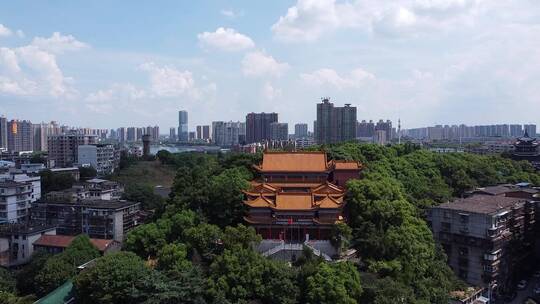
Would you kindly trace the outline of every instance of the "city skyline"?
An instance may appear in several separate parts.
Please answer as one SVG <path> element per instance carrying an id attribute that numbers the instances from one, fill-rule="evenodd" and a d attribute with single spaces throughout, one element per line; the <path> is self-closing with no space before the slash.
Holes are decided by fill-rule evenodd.
<path id="1" fill-rule="evenodd" d="M 540 109 L 535 81 L 540 74 L 540 57 L 534 51 L 538 46 L 540 4 L 523 0 L 510 2 L 469 0 L 375 2 L 371 1 L 299 1 L 261 4 L 246 1 L 213 3 L 204 1 L 192 4 L 165 2 L 160 5 L 130 3 L 130 10 L 125 10 L 125 2 L 70 5 L 24 1 L 6 3 L 0 14 L 0 112 L 9 117 L 38 121 L 60 120 L 65 124 L 106 128 L 133 125 L 159 125 L 163 131 L 177 125 L 174 113 L 185 108 L 190 114 L 190 125 L 209 125 L 213 121 L 241 121 L 248 112 L 278 112 L 281 121 L 293 125 L 300 122 L 311 124 L 315 117 L 315 106 L 322 96 L 331 96 L 336 105 L 350 103 L 358 108 L 358 120 L 401 119 L 403 129 L 439 124 L 485 124 L 513 122 L 540 124 L 536 114 Z"/>

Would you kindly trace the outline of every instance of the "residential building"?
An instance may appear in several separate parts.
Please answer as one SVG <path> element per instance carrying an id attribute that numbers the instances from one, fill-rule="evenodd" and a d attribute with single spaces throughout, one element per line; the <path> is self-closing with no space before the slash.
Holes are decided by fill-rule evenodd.
<path id="1" fill-rule="evenodd" d="M 77 164 L 80 166 L 90 166 L 96 169 L 98 175 L 102 176 L 111 174 L 115 172 L 119 165 L 119 155 L 113 145 L 99 144 L 94 145 L 78 145 L 78 157 Z"/>
<path id="2" fill-rule="evenodd" d="M 513 289 L 524 265 L 530 265 L 534 246 L 535 212 L 536 204 L 534 196 L 538 191 L 531 188 L 523 188 L 516 186 L 505 185 L 495 187 L 481 188 L 473 192 L 471 196 L 445 203 L 430 209 L 428 215 L 428 220 L 436 242 L 440 244 L 446 253 L 449 264 L 458 277 L 471 285 L 485 287 L 495 287 L 502 291 Z"/>
<path id="3" fill-rule="evenodd" d="M 30 262 L 34 249 L 33 245 L 42 235 L 52 235 L 56 234 L 56 229 L 53 225 L 21 224 L 2 224 L 0 227 L 0 266 L 5 267 L 16 267 Z"/>
<path id="4" fill-rule="evenodd" d="M 17 120 L 12 120 L 7 123 L 7 133 L 8 151 L 12 152 L 33 151 L 33 126 L 31 122 L 25 120 L 21 121 Z"/>
<path id="5" fill-rule="evenodd" d="M 242 122 L 231 122 L 217 121 L 212 123 L 212 131 L 213 141 L 216 145 L 228 147 L 230 146 L 234 146 L 239 144 L 239 135 L 240 129 Z"/>
<path id="6" fill-rule="evenodd" d="M 375 125 L 373 121 L 371 120 L 367 123 L 366 120 L 362 120 L 362 121 L 358 123 L 357 133 L 357 137 L 362 138 L 372 138 L 375 134 Z"/>
<path id="7" fill-rule="evenodd" d="M 179 141 L 183 142 L 187 142 L 189 140 L 188 117 L 188 112 L 183 110 L 179 112 L 179 118 L 178 133 L 178 137 Z"/>
<path id="8" fill-rule="evenodd" d="M 72 243 L 76 236 L 60 235 L 48 234 L 44 234 L 33 243 L 33 247 L 34 251 L 40 251 L 45 252 L 51 254 L 57 254 L 63 252 Z M 102 255 L 119 251 L 121 250 L 121 243 L 115 240 L 109 239 L 102 239 L 90 238 L 90 242 Z"/>
<path id="9" fill-rule="evenodd" d="M 384 130 L 376 130 L 373 137 L 373 142 L 379 145 L 386 145 L 387 141 L 387 132 Z"/>
<path id="10" fill-rule="evenodd" d="M 189 134 L 188 139 L 191 142 L 195 140 L 196 138 L 196 132 L 192 131 L 191 131 L 187 134 Z"/>
<path id="11" fill-rule="evenodd" d="M 295 139 L 308 137 L 308 124 L 306 123 L 297 123 L 299 124 L 295 124 Z"/>
<path id="12" fill-rule="evenodd" d="M 176 128 L 175 127 L 171 127 L 169 131 L 169 140 L 172 141 L 177 141 L 176 130 Z"/>
<path id="13" fill-rule="evenodd" d="M 63 196 L 56 193 L 54 194 L 47 194 L 44 199 L 38 201 L 33 204 L 32 213 L 32 220 L 36 222 L 51 225 L 56 225 L 58 234 L 67 235 L 77 235 L 83 233 L 88 235 L 92 238 L 109 239 L 113 239 L 122 242 L 128 231 L 138 225 L 138 216 L 140 207 L 140 203 L 118 200 L 97 200 L 87 199 L 79 200 L 74 198 L 70 195 Z"/>
<path id="14" fill-rule="evenodd" d="M 31 203 L 41 198 L 41 181 L 39 176 L 31 176 L 14 172 L 0 175 L 0 223 L 18 223 L 25 222 L 29 217 L 29 210 L 31 207 Z"/>
<path id="15" fill-rule="evenodd" d="M 329 98 L 324 98 L 321 103 L 317 104 L 317 117 L 315 131 L 315 139 L 318 144 L 337 143 L 350 140 L 354 140 L 356 138 L 357 124 L 357 109 L 346 103 L 344 107 L 335 107 L 334 104 L 330 102 Z"/>
<path id="16" fill-rule="evenodd" d="M 33 134 L 33 151 L 47 151 L 47 139 L 48 133 L 49 127 L 48 129 L 48 124 L 44 123 L 39 123 L 41 124 L 33 124 L 32 128 Z"/>
<path id="17" fill-rule="evenodd" d="M 270 124 L 278 121 L 278 113 L 249 113 L 246 117 L 246 143 L 254 143 L 266 141 L 271 139 L 271 133 Z"/>
<path id="18" fill-rule="evenodd" d="M 136 137 L 136 130 L 138 130 L 134 127 L 128 127 L 126 130 L 127 134 L 126 135 L 126 141 L 129 142 L 135 142 L 137 140 Z"/>
<path id="19" fill-rule="evenodd" d="M 315 145 L 315 143 L 313 137 L 301 137 L 303 138 L 299 138 L 295 139 L 296 148 L 303 149 Z"/>
<path id="20" fill-rule="evenodd" d="M 0 150 L 7 150 L 8 148 L 8 125 L 7 118 L 6 118 L 2 116 L 0 118 Z"/>
<path id="21" fill-rule="evenodd" d="M 532 124 L 526 124 L 523 126 L 524 132 L 526 132 L 530 135 L 528 136 L 536 137 L 537 132 L 536 128 L 536 125 Z"/>
<path id="22" fill-rule="evenodd" d="M 275 122 L 270 124 L 270 128 L 271 132 L 270 138 L 271 140 L 286 141 L 288 140 L 288 123 L 283 123 Z"/>
<path id="23" fill-rule="evenodd" d="M 61 168 L 72 166 L 78 162 L 78 146 L 83 145 L 91 145 L 97 143 L 97 136 L 93 135 L 84 135 L 73 133 L 67 133 L 69 134 L 53 135 L 48 135 L 48 158 L 52 167 Z"/>

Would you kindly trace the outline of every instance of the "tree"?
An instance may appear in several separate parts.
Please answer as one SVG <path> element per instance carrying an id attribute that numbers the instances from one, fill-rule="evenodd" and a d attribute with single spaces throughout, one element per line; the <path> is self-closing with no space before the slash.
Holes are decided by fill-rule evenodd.
<path id="1" fill-rule="evenodd" d="M 78 235 L 72 242 L 65 251 L 48 259 L 45 263 L 43 267 L 38 273 L 35 278 L 38 295 L 42 296 L 48 293 L 64 283 L 67 280 L 75 276 L 78 266 L 91 260 L 96 258 L 100 255 L 98 250 L 92 245 L 88 236 L 84 235 Z"/>
<path id="2" fill-rule="evenodd" d="M 168 244 L 161 248 L 157 255 L 158 263 L 157 268 L 160 270 L 172 270 L 174 269 L 179 270 L 183 270 L 187 269 L 191 267 L 191 262 L 187 258 L 187 249 L 185 245 L 177 243 L 171 243 L 173 244 Z"/>
<path id="3" fill-rule="evenodd" d="M 94 178 L 97 176 L 97 171 L 94 167 L 90 166 L 80 166 L 79 169 L 80 179 L 82 180 L 86 180 Z"/>
<path id="4" fill-rule="evenodd" d="M 248 227 L 241 224 L 235 227 L 227 226 L 224 231 L 223 236 L 223 243 L 225 248 L 230 249 L 234 248 L 235 246 L 239 246 L 245 248 L 253 248 L 254 245 L 257 245 L 261 242 L 262 238 L 258 235 L 253 227 Z"/>
<path id="5" fill-rule="evenodd" d="M 223 234 L 221 230 L 217 226 L 209 224 L 204 223 L 194 227 L 190 228 L 185 231 L 184 236 L 187 244 L 188 244 L 199 253 L 204 260 L 208 261 L 212 261 L 216 255 L 220 253 L 221 249 L 221 242 Z"/>
<path id="6" fill-rule="evenodd" d="M 315 273 L 311 276 L 307 278 L 307 288 L 306 293 L 307 303 L 336 304 L 355 304 L 359 302 L 362 291 L 360 280 L 360 276 L 354 265 L 348 262 L 331 264 L 327 263 L 320 263 Z"/>
<path id="7" fill-rule="evenodd" d="M 145 258 L 156 255 L 157 253 L 167 242 L 166 238 L 167 232 L 164 227 L 155 223 L 149 223 L 136 227 L 129 232 L 124 243 L 124 249 L 135 253 L 141 257 Z"/>
<path id="8" fill-rule="evenodd" d="M 16 283 L 17 289 L 21 294 L 35 294 L 38 292 L 38 288 L 37 284 L 36 277 L 41 270 L 44 266 L 46 262 L 51 255 L 43 251 L 36 251 L 32 256 L 30 263 L 25 265 L 20 271 L 16 273 L 17 285 Z"/>
<path id="9" fill-rule="evenodd" d="M 233 250 L 226 249 L 222 255 L 218 256 L 210 266 L 210 272 L 208 282 L 208 296 L 210 300 L 216 303 L 246 303 L 257 300 L 263 303 L 296 303 L 297 289 L 293 281 L 294 273 L 286 266 L 278 262 L 266 259 L 251 249 L 238 247 Z"/>
<path id="10" fill-rule="evenodd" d="M 338 249 L 338 253 L 340 253 L 344 250 L 348 249 L 350 241 L 352 237 L 352 229 L 346 224 L 341 222 L 336 224 L 332 227 L 331 238 L 330 240 L 333 245 Z"/>
<path id="11" fill-rule="evenodd" d="M 241 168 L 225 169 L 221 174 L 211 178 L 208 188 L 209 200 L 206 206 L 204 206 L 204 213 L 209 220 L 209 222 L 223 227 L 243 222 L 243 217 L 246 211 L 245 205 L 243 203 L 244 195 L 243 191 L 249 188 L 249 181 L 251 174 L 245 169 Z"/>
<path id="12" fill-rule="evenodd" d="M 0 292 L 14 292 L 15 290 L 16 285 L 16 281 L 12 274 L 7 270 L 3 268 L 0 268 Z"/>
<path id="13" fill-rule="evenodd" d="M 31 304 L 35 302 L 35 298 L 33 296 L 29 296 L 19 297 L 12 293 L 7 292 L 3 291 L 0 291 L 0 304 Z"/>
<path id="14" fill-rule="evenodd" d="M 89 303 L 132 303 L 139 302 L 141 295 L 139 288 L 140 282 L 151 275 L 151 270 L 145 266 L 144 262 L 139 257 L 132 253 L 128 252 L 118 252 L 106 255 L 96 260 L 95 265 L 83 271 L 75 277 L 74 284 L 77 302 L 82 304 Z"/>
<path id="15" fill-rule="evenodd" d="M 49 169 L 40 171 L 41 183 L 43 192 L 57 191 L 71 188 L 75 181 L 72 175 L 68 173 L 53 173 Z"/>

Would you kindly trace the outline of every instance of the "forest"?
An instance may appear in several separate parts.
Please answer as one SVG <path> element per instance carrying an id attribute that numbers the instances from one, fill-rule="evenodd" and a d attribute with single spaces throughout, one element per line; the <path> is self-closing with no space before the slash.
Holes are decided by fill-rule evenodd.
<path id="1" fill-rule="evenodd" d="M 154 219 L 133 229 L 126 238 L 122 251 L 101 257 L 85 236 L 79 236 L 65 252 L 54 256 L 37 254 L 30 264 L 14 272 L 0 271 L 0 303 L 29 303 L 53 290 L 67 280 L 73 280 L 75 297 L 78 303 L 328 303 L 336 304 L 361 303 L 444 303 L 448 303 L 449 291 L 466 288 L 447 267 L 445 254 L 435 243 L 424 217 L 427 208 L 455 198 L 476 187 L 505 183 L 529 182 L 540 186 L 540 176 L 528 162 L 517 162 L 498 156 L 482 156 L 464 153 L 435 154 L 410 144 L 387 146 L 351 143 L 317 146 L 310 149 L 326 151 L 331 159 L 357 160 L 365 166 L 361 178 L 349 181 L 346 208 L 347 224 L 336 225 L 332 237 L 337 247 L 357 249 L 359 262 L 325 262 L 307 250 L 291 264 L 264 258 L 253 249 L 260 238 L 253 229 L 244 225 L 242 218 L 245 212 L 242 193 L 256 175 L 251 166 L 261 161 L 261 154 L 239 154 L 235 153 L 213 154 L 189 153 L 172 154 L 161 150 L 156 156 L 160 162 L 177 170 L 171 194 L 167 200 L 157 201 L 149 195 L 153 202 L 145 205 L 155 209 Z M 81 272 L 76 272 L 76 265 L 95 258 L 95 265 Z M 138 199 L 145 200 L 145 195 L 137 195 Z"/>

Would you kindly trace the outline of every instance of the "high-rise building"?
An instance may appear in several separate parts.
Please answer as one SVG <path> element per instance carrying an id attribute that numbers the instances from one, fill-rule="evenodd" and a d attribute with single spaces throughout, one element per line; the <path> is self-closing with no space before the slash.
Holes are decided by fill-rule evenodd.
<path id="1" fill-rule="evenodd" d="M 270 124 L 271 134 L 271 139 L 274 140 L 288 140 L 288 123 L 283 123 L 275 122 Z"/>
<path id="2" fill-rule="evenodd" d="M 127 129 L 127 133 L 126 140 L 129 142 L 135 142 L 136 140 L 136 128 L 134 127 L 128 127 Z"/>
<path id="3" fill-rule="evenodd" d="M 211 138 L 211 130 L 209 125 L 203 125 L 202 132 L 202 139 L 206 140 L 210 140 Z M 245 129 L 245 123 L 244 125 L 244 131 Z"/>
<path id="4" fill-rule="evenodd" d="M 175 127 L 171 127 L 169 131 L 169 140 L 172 141 L 176 141 L 177 137 L 176 139 L 176 129 Z"/>
<path id="5" fill-rule="evenodd" d="M 33 150 L 33 126 L 31 122 L 26 120 L 22 121 L 12 120 L 7 123 L 8 130 L 7 134 L 8 144 L 8 151 L 12 152 L 31 151 Z"/>
<path id="6" fill-rule="evenodd" d="M 524 132 L 527 132 L 529 136 L 534 137 L 536 137 L 537 132 L 536 129 L 536 125 L 534 124 L 526 124 L 522 127 L 524 128 Z"/>
<path id="7" fill-rule="evenodd" d="M 91 135 L 84 135 L 73 133 L 57 135 L 48 135 L 48 157 L 50 161 L 54 161 L 53 166 L 58 168 L 69 167 L 77 163 L 78 159 L 78 146 L 96 144 L 97 136 Z"/>
<path id="8" fill-rule="evenodd" d="M 239 135 L 240 129 L 242 122 L 231 122 L 217 121 L 212 123 L 212 132 L 213 140 L 216 145 L 223 146 L 234 146 L 239 144 Z"/>
<path id="9" fill-rule="evenodd" d="M 179 141 L 183 142 L 187 142 L 189 140 L 188 119 L 188 112 L 183 110 L 179 112 L 179 118 L 178 135 Z"/>
<path id="10" fill-rule="evenodd" d="M 375 135 L 375 125 L 373 121 L 371 120 L 367 123 L 366 120 L 362 120 L 362 121 L 358 123 L 357 132 L 357 137 L 363 138 L 372 137 Z"/>
<path id="11" fill-rule="evenodd" d="M 510 136 L 515 138 L 520 137 L 523 135 L 523 129 L 522 125 L 518 124 L 511 124 L 510 127 Z"/>
<path id="12" fill-rule="evenodd" d="M 7 151 L 8 145 L 8 127 L 7 118 L 3 117 L 0 117 L 0 149 L 6 149 Z"/>
<path id="13" fill-rule="evenodd" d="M 295 138 L 304 138 L 308 136 L 308 124 L 306 123 L 298 123 L 296 124 L 295 125 Z"/>
<path id="14" fill-rule="evenodd" d="M 274 122 L 278 122 L 278 113 L 249 113 L 246 117 L 246 143 L 253 143 L 260 142 L 271 139 L 271 133 L 270 124 Z"/>
<path id="15" fill-rule="evenodd" d="M 196 126 L 196 138 L 200 140 L 204 139 L 203 138 L 203 128 L 200 124 L 199 126 Z"/>
<path id="16" fill-rule="evenodd" d="M 334 104 L 330 102 L 328 98 L 324 98 L 321 103 L 317 104 L 317 111 L 316 132 L 315 136 L 317 144 L 336 143 L 356 139 L 357 119 L 357 109 L 346 103 L 344 107 L 334 107 Z"/>
<path id="17" fill-rule="evenodd" d="M 386 120 L 386 122 L 381 119 L 382 120 L 379 120 L 375 126 L 375 130 L 381 130 L 385 131 L 386 135 L 386 141 L 388 141 L 388 142 L 392 140 L 392 123 L 390 120 Z M 442 129 L 441 131 L 441 138 L 442 136 Z"/>
<path id="18" fill-rule="evenodd" d="M 29 216 L 29 211 L 31 207 L 31 203 L 41 198 L 41 180 L 39 176 L 29 176 L 25 174 L 14 173 L 12 174 L 0 175 L 0 223 L 5 222 L 25 222 Z"/>
<path id="19" fill-rule="evenodd" d="M 117 129 L 117 140 L 121 143 L 125 143 L 127 140 L 127 128 L 123 127 L 121 127 Z"/>
<path id="20" fill-rule="evenodd" d="M 38 124 L 33 124 L 33 151 L 47 151 L 47 138 L 49 129 L 49 125 L 45 123 L 42 123 Z"/>

